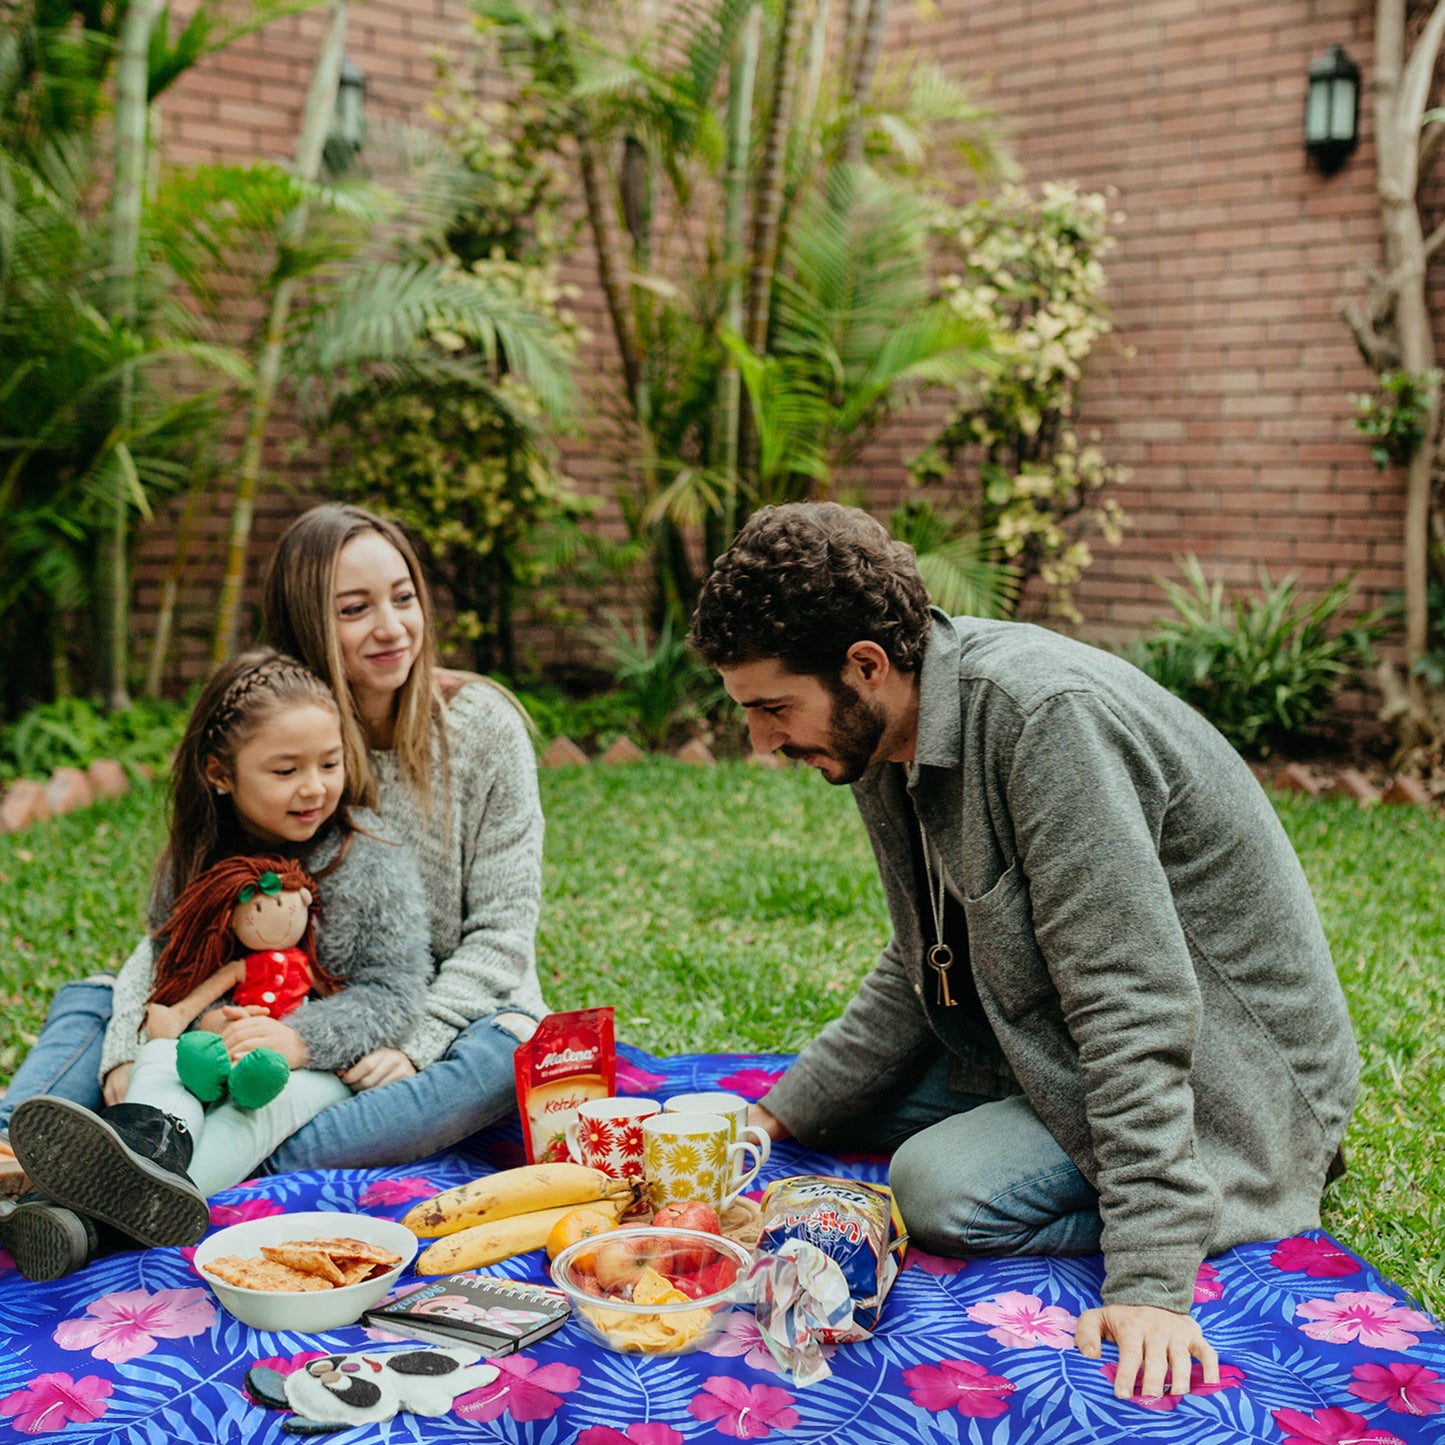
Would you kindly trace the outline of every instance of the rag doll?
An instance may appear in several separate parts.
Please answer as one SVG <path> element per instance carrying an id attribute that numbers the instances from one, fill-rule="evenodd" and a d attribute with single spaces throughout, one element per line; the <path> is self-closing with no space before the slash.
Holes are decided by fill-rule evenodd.
<path id="1" fill-rule="evenodd" d="M 259 1405 L 296 1411 L 281 1427 L 288 1434 L 309 1435 L 349 1429 L 360 1424 L 387 1421 L 401 1411 L 427 1416 L 445 1415 L 458 1397 L 492 1382 L 500 1374 L 496 1366 L 482 1364 L 479 1352 L 460 1347 L 390 1351 L 364 1350 L 314 1359 L 292 1373 L 283 1374 L 264 1365 L 253 1366 L 246 1375 L 246 1391 Z"/>
<path id="2" fill-rule="evenodd" d="M 156 965 L 156 985 L 150 1003 L 200 1010 L 195 1001 L 212 1002 L 229 988 L 232 1004 L 262 1007 L 274 1019 L 293 1011 L 313 990 L 319 994 L 334 992 L 338 984 L 316 963 L 314 945 L 315 882 L 295 861 L 279 856 L 236 856 L 224 859 L 198 876 L 180 895 L 161 931 L 167 940 Z M 186 1088 L 205 1103 L 213 1102 L 229 1091 L 232 1102 L 243 1108 L 256 1108 L 274 1099 L 285 1086 L 291 1070 L 277 1050 L 258 1047 L 232 1064 L 219 1033 L 194 1029 L 182 1034 L 177 1043 L 177 1071 Z"/>

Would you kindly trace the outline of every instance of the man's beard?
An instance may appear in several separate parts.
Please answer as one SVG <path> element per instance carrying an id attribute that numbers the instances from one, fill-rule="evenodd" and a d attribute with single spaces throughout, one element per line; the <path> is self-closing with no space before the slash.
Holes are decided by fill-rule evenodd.
<path id="1" fill-rule="evenodd" d="M 825 754 L 840 767 L 836 776 L 823 771 L 826 782 L 836 786 L 849 785 L 858 781 L 873 762 L 887 726 L 887 716 L 883 708 L 838 679 L 822 679 L 832 698 Z M 817 751 L 784 745 L 780 750 L 786 757 L 801 758 L 816 755 Z"/>

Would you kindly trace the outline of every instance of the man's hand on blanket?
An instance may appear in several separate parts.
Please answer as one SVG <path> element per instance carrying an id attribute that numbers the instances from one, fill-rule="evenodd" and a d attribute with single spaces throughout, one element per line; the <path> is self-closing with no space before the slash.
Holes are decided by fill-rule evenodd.
<path id="1" fill-rule="evenodd" d="M 300 1035 L 291 1026 L 265 1015 L 247 1016 L 230 1019 L 221 1035 L 229 1056 L 233 1062 L 255 1049 L 269 1046 L 281 1053 L 293 1070 L 306 1068 L 309 1063 L 309 1050 Z"/>
<path id="2" fill-rule="evenodd" d="M 1099 1359 L 1102 1339 L 1114 1340 L 1119 1352 L 1114 1388 L 1115 1397 L 1125 1400 L 1133 1394 L 1137 1374 L 1140 1394 L 1157 1398 L 1165 1393 L 1166 1375 L 1173 1375 L 1169 1393 L 1180 1396 L 1190 1392 L 1191 1357 L 1202 1362 L 1204 1383 L 1219 1383 L 1218 1357 L 1191 1316 L 1156 1307 L 1139 1305 L 1111 1305 L 1088 1310 L 1080 1317 L 1075 1334 L 1076 1347 L 1088 1358 Z"/>
<path id="3" fill-rule="evenodd" d="M 414 1075 L 418 1072 L 409 1057 L 398 1049 L 384 1047 L 372 1051 L 364 1056 L 348 1069 L 341 1072 L 339 1076 L 343 1082 L 355 1091 L 361 1091 L 397 1081 Z"/>

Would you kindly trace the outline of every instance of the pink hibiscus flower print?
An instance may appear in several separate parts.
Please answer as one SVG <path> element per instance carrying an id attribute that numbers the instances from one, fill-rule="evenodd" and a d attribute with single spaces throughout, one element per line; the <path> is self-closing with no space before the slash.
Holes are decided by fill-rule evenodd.
<path id="1" fill-rule="evenodd" d="M 704 1352 L 717 1357 L 741 1357 L 747 1365 L 757 1370 L 772 1373 L 782 1373 L 783 1369 L 764 1342 L 755 1317 L 751 1313 L 738 1311 L 729 1318 L 725 1326 L 713 1340 L 703 1347 Z M 826 1360 L 835 1353 L 837 1345 L 820 1345 L 821 1353 Z"/>
<path id="2" fill-rule="evenodd" d="M 761 1099 L 782 1076 L 782 1071 L 772 1071 L 750 1067 L 739 1070 L 719 1080 L 716 1087 L 720 1090 L 733 1092 L 753 1101 Z"/>
<path id="3" fill-rule="evenodd" d="M 550 1418 L 563 1404 L 562 1395 L 576 1389 L 581 1375 L 575 1366 L 557 1362 L 540 1365 L 534 1357 L 515 1355 L 491 1360 L 501 1373 L 490 1384 L 459 1397 L 454 1404 L 455 1412 L 464 1418 L 485 1421 L 493 1420 L 508 1412 L 515 1421 L 524 1422 Z"/>
<path id="4" fill-rule="evenodd" d="M 679 1432 L 662 1422 L 640 1423 L 629 1424 L 624 1432 L 605 1426 L 594 1426 L 581 1431 L 573 1445 L 683 1445 L 685 1437 Z"/>
<path id="5" fill-rule="evenodd" d="M 434 1196 L 438 1191 L 435 1185 L 422 1177 L 410 1176 L 397 1179 L 386 1179 L 374 1181 L 359 1195 L 358 1204 L 363 1208 L 370 1208 L 374 1206 L 387 1207 Z"/>
<path id="6" fill-rule="evenodd" d="M 1194 1303 L 1199 1303 L 1215 1301 L 1224 1298 L 1224 1288 L 1218 1279 L 1218 1270 L 1206 1262 L 1201 1264 L 1195 1282 L 1193 1296 Z"/>
<path id="7" fill-rule="evenodd" d="M 904 1268 L 916 1268 L 936 1277 L 952 1277 L 967 1268 L 968 1260 L 949 1258 L 930 1254 L 920 1249 L 909 1247 Z"/>
<path id="8" fill-rule="evenodd" d="M 1235 1366 L 1221 1364 L 1220 1369 L 1220 1379 L 1218 1383 L 1206 1383 L 1203 1377 L 1203 1368 L 1199 1361 L 1194 1361 L 1191 1366 L 1190 1395 L 1209 1395 L 1225 1389 L 1239 1388 L 1245 1379 L 1244 1371 Z M 1136 1385 L 1135 1391 L 1129 1398 L 1130 1403 L 1148 1409 L 1159 1411 L 1172 1411 L 1188 1396 L 1168 1394 L 1150 1397 L 1142 1394 Z M 1109 1363 L 1102 1367 L 1102 1373 L 1112 1386 L 1117 1374 L 1117 1364 Z"/>
<path id="9" fill-rule="evenodd" d="M 1368 1428 L 1366 1417 L 1339 1407 L 1324 1407 L 1307 1416 L 1290 1408 L 1271 1411 L 1275 1422 L 1285 1433 L 1281 1445 L 1405 1445 L 1398 1437 L 1384 1430 Z"/>
<path id="10" fill-rule="evenodd" d="M 620 1095 L 644 1095 L 667 1083 L 667 1077 L 650 1073 L 619 1057 L 616 1067 L 616 1092 Z"/>
<path id="11" fill-rule="evenodd" d="M 1368 1363 L 1355 1366 L 1353 1371 L 1354 1381 L 1349 1387 L 1349 1392 L 1365 1402 L 1384 1403 L 1389 1410 L 1414 1416 L 1426 1416 L 1439 1413 L 1445 1408 L 1445 1383 L 1437 1372 L 1423 1365 L 1411 1362 L 1391 1362 L 1387 1364 Z"/>
<path id="12" fill-rule="evenodd" d="M 1296 1236 L 1281 1240 L 1270 1257 L 1270 1264 L 1283 1271 L 1300 1272 L 1315 1278 L 1344 1277 L 1361 1271 L 1361 1262 L 1333 1241 L 1302 1236 Z"/>
<path id="13" fill-rule="evenodd" d="M 968 1361 L 941 1360 L 935 1365 L 919 1365 L 903 1371 L 902 1378 L 915 1404 L 937 1414 L 955 1407 L 963 1417 L 995 1418 L 1006 1412 L 1015 1384 L 1006 1377 L 991 1375 L 984 1367 Z"/>
<path id="14" fill-rule="evenodd" d="M 1043 1306 L 1038 1296 L 1008 1291 L 991 1300 L 969 1306 L 967 1313 L 971 1320 L 994 1325 L 988 1336 L 1007 1347 L 1030 1348 L 1039 1345 L 1060 1350 L 1072 1348 L 1077 1317 L 1058 1306 Z"/>
<path id="15" fill-rule="evenodd" d="M 13 1418 L 16 1428 L 24 1433 L 53 1435 L 72 1423 L 92 1422 L 102 1417 L 108 1408 L 105 1402 L 113 1391 L 112 1382 L 97 1376 L 86 1376 L 76 1382 L 66 1373 L 46 1373 L 36 1377 L 27 1385 L 0 1400 L 0 1414 Z"/>
<path id="16" fill-rule="evenodd" d="M 688 1410 L 699 1422 L 714 1421 L 718 1432 L 731 1438 L 746 1440 L 766 1438 L 773 1430 L 788 1431 L 797 1426 L 801 1417 L 792 1407 L 795 1397 L 781 1388 L 762 1384 L 750 1386 L 729 1377 L 711 1377 L 703 1383 L 702 1392 L 689 1401 Z"/>
<path id="17" fill-rule="evenodd" d="M 254 1199 L 235 1204 L 219 1204 L 211 1206 L 211 1221 L 214 1226 L 223 1227 L 255 1219 L 274 1216 L 286 1212 L 283 1205 L 271 1199 Z M 194 1253 L 193 1246 L 185 1253 Z"/>
<path id="18" fill-rule="evenodd" d="M 1399 1304 L 1388 1296 L 1375 1292 L 1343 1292 L 1335 1295 L 1331 1301 L 1311 1300 L 1298 1303 L 1294 1313 L 1311 1321 L 1300 1328 L 1313 1339 L 1335 1344 L 1343 1344 L 1357 1341 L 1364 1346 L 1390 1350 L 1405 1351 L 1419 1344 L 1418 1332 L 1434 1332 L 1435 1326 L 1424 1314 Z"/>
<path id="19" fill-rule="evenodd" d="M 215 1309 L 204 1288 L 163 1289 L 152 1295 L 144 1290 L 118 1292 L 95 1299 L 86 1308 L 86 1316 L 61 1322 L 53 1332 L 54 1341 L 64 1349 L 90 1349 L 95 1358 L 120 1363 L 151 1353 L 158 1339 L 188 1338 L 207 1331 L 215 1321 Z"/>

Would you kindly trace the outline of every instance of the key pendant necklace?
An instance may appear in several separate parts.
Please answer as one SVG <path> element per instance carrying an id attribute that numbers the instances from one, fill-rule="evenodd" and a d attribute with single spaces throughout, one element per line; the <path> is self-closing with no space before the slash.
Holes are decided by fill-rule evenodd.
<path id="1" fill-rule="evenodd" d="M 937 880 L 933 877 L 932 854 L 927 834 L 920 817 L 918 821 L 922 848 L 926 890 L 931 907 L 936 941 L 926 952 L 926 963 L 936 972 L 938 983 L 936 1002 L 939 1006 L 950 1008 L 957 1006 L 949 988 L 948 973 L 954 961 L 953 951 L 945 941 L 943 927 L 945 882 L 942 861 L 940 856 Z"/>

